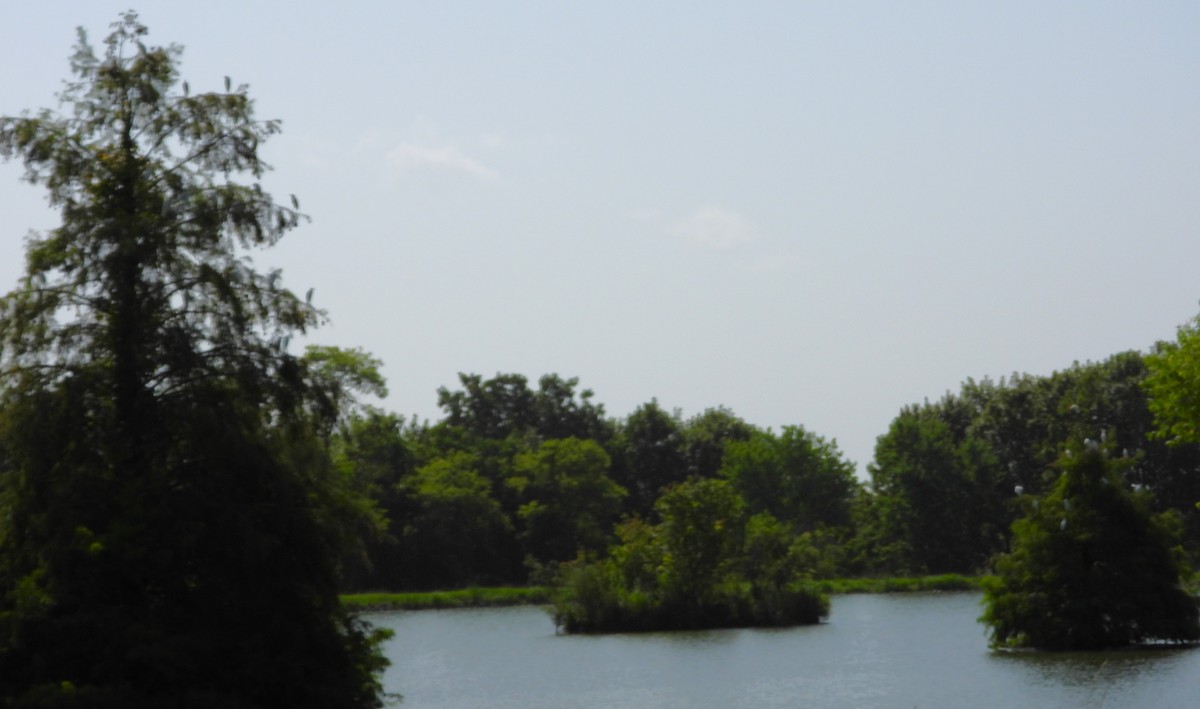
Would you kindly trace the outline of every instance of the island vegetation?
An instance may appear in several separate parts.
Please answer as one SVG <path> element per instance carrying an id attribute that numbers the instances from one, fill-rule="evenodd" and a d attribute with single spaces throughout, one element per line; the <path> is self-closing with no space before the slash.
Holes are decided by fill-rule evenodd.
<path id="1" fill-rule="evenodd" d="M 797 424 L 776 430 L 753 425 L 720 405 L 688 417 L 652 399 L 616 418 L 575 377 L 461 373 L 455 387 L 438 389 L 439 421 L 421 421 L 361 403 L 361 395 L 386 393 L 378 359 L 360 349 L 314 346 L 293 356 L 289 338 L 319 324 L 324 313 L 246 260 L 244 250 L 273 244 L 304 219 L 297 203 L 278 205 L 255 183 L 264 169 L 256 150 L 279 126 L 255 120 L 245 86 L 195 95 L 177 78 L 178 49 L 149 47 L 134 14 L 117 22 L 99 57 L 81 36 L 64 99 L 67 116 L 48 112 L 0 121 L 0 155 L 20 158 L 62 214 L 62 227 L 30 239 L 25 276 L 0 309 L 0 706 L 379 706 L 382 639 L 339 603 L 339 592 L 356 594 L 360 608 L 397 603 L 394 593 L 469 588 L 428 605 L 530 600 L 550 603 L 555 620 L 567 633 L 816 623 L 829 612 L 827 593 L 856 588 L 912 587 L 877 579 L 933 577 L 942 588 L 965 588 L 988 574 L 985 617 L 997 644 L 1072 649 L 1200 638 L 1195 599 L 1182 590 L 1200 551 L 1200 341 L 1196 322 L 1181 329 L 1177 341 L 1035 375 L 965 381 L 958 392 L 904 407 L 881 435 L 862 481 L 834 442 Z"/>
<path id="2" fill-rule="evenodd" d="M 1134 645 L 1149 641 L 1190 642 L 1200 639 L 1200 610 L 1195 599 L 1181 587 L 1181 564 L 1174 544 L 1173 515 L 1151 515 L 1148 492 L 1128 490 L 1121 471 L 1130 461 L 1112 458 L 1102 444 L 1090 439 L 1081 447 L 1068 447 L 1057 465 L 1060 475 L 1046 495 L 1027 501 L 1025 515 L 1014 523 L 1013 550 L 996 560 L 996 575 L 987 586 L 984 620 L 990 626 L 994 644 L 1066 650 L 1087 650 Z"/>

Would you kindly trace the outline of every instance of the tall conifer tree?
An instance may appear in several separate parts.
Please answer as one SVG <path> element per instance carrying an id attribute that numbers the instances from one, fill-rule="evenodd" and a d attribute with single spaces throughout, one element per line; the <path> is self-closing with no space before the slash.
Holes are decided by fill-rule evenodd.
<path id="1" fill-rule="evenodd" d="M 149 46 L 135 13 L 116 21 L 98 56 L 82 31 L 70 64 L 74 76 L 60 96 L 63 109 L 0 119 L 0 156 L 23 159 L 29 181 L 45 186 L 62 226 L 28 239 L 26 272 L 18 288 L 0 300 L 0 706 L 203 707 L 371 707 L 380 705 L 378 637 L 339 606 L 335 560 L 360 505 L 334 475 L 317 431 L 330 412 L 303 361 L 287 354 L 288 339 L 318 324 L 323 313 L 281 286 L 278 272 L 257 272 L 245 250 L 272 245 L 303 219 L 295 202 L 280 206 L 257 184 L 267 167 L 258 156 L 260 144 L 280 129 L 277 122 L 256 120 L 246 88 L 225 82 L 224 91 L 192 93 L 176 74 L 180 48 Z"/>
<path id="2" fill-rule="evenodd" d="M 1065 650 L 1091 650 L 1130 645 L 1153 640 L 1183 642 L 1200 640 L 1200 611 L 1195 600 L 1181 587 L 1181 569 L 1174 546 L 1178 545 L 1167 518 L 1151 516 L 1148 492 L 1132 492 L 1120 472 L 1121 462 L 1110 458 L 1098 443 L 1090 441 L 1084 447 L 1069 448 L 1059 462 L 1060 476 L 1045 495 L 1025 500 L 1027 515 L 1013 523 L 1013 551 L 999 558 L 996 567 L 997 576 L 986 589 L 984 622 L 990 625 L 994 644 Z"/>

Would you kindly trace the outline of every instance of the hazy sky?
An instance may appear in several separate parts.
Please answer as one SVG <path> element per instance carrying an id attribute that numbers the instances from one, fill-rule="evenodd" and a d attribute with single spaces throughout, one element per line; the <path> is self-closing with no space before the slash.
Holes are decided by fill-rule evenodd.
<path id="1" fill-rule="evenodd" d="M 718 404 L 765 428 L 796 424 L 831 439 L 864 471 L 876 441 L 902 406 L 956 390 L 966 377 L 1041 374 L 1167 339 L 1199 309 L 1200 256 L 1200 4 L 1193 2 L 562 2 L 140 2 L 152 43 L 185 45 L 182 73 L 194 90 L 219 89 L 225 76 L 250 84 L 260 117 L 284 119 L 284 131 L 263 152 L 276 169 L 266 184 L 282 200 L 294 192 L 313 220 L 255 262 L 284 268 L 285 282 L 298 293 L 312 286 L 333 322 L 311 341 L 369 350 L 385 361 L 391 411 L 437 419 L 436 387 L 457 384 L 457 372 L 576 375 L 616 417 L 653 398 L 688 417 Z M 79 25 L 99 44 L 127 1 L 10 2 L 0 26 L 0 114 L 53 106 Z M 16 284 L 26 231 L 55 225 L 41 192 L 19 181 L 19 165 L 0 166 L 0 287 Z"/>

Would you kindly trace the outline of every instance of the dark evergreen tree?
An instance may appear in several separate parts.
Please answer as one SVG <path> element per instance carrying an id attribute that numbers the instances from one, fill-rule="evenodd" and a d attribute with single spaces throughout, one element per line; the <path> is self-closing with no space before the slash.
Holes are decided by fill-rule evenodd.
<path id="1" fill-rule="evenodd" d="M 98 57 L 82 33 L 71 63 L 74 77 L 61 96 L 64 111 L 0 118 L 0 155 L 23 158 L 29 180 L 47 187 L 50 204 L 61 212 L 61 227 L 29 238 L 25 276 L 16 290 L 0 300 L 0 444 L 6 460 L 0 479 L 0 707 L 370 707 L 380 705 L 378 637 L 339 606 L 336 560 L 363 507 L 333 470 L 319 432 L 330 430 L 327 379 L 307 373 L 305 362 L 286 354 L 289 337 L 318 323 L 322 313 L 281 286 L 278 272 L 259 273 L 243 252 L 272 244 L 302 219 L 295 205 L 279 206 L 255 182 L 264 170 L 258 145 L 279 129 L 278 123 L 256 121 L 244 86 L 194 95 L 177 78 L 178 47 L 149 47 L 145 29 L 131 12 L 115 24 Z"/>
<path id="2" fill-rule="evenodd" d="M 1152 517 L 1148 492 L 1133 493 L 1120 472 L 1121 462 L 1110 459 L 1097 442 L 1087 441 L 1085 446 L 1068 449 L 1059 463 L 1060 475 L 1046 495 L 1025 500 L 1027 515 L 1013 524 L 1013 551 L 997 560 L 997 578 L 986 590 L 986 610 L 982 620 L 990 626 L 993 644 L 1067 650 L 1085 650 L 1124 646 L 1152 640 L 1189 641 L 1200 639 L 1200 612 L 1194 599 L 1180 585 L 1179 553 L 1168 519 Z"/>

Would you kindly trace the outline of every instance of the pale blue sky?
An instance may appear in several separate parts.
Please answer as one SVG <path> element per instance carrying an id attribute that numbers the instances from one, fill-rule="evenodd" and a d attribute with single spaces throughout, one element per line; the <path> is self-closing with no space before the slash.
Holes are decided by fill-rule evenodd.
<path id="1" fill-rule="evenodd" d="M 1166 339 L 1197 311 L 1200 283 L 1200 7 L 1195 2 L 738 2 L 282 2 L 204 2 L 142 2 L 138 8 L 154 42 L 185 45 L 182 74 L 195 90 L 217 89 L 226 74 L 250 85 L 262 118 L 283 118 L 285 132 L 264 149 L 276 169 L 267 184 L 282 200 L 294 191 L 314 220 L 256 262 L 284 267 L 286 283 L 299 293 L 311 286 L 334 320 L 313 341 L 367 349 L 383 359 L 392 392 L 386 408 L 437 419 L 436 387 L 456 384 L 456 372 L 576 375 L 616 417 L 653 398 L 689 416 L 721 404 L 761 427 L 798 424 L 831 439 L 864 471 L 878 437 L 903 405 L 955 390 L 965 378 L 1050 371 Z M 0 29 L 0 114 L 53 105 L 79 24 L 99 43 L 126 2 L 46 0 L 7 7 Z M 0 287 L 16 283 L 25 231 L 54 224 L 39 192 L 17 181 L 18 166 L 0 166 Z"/>

